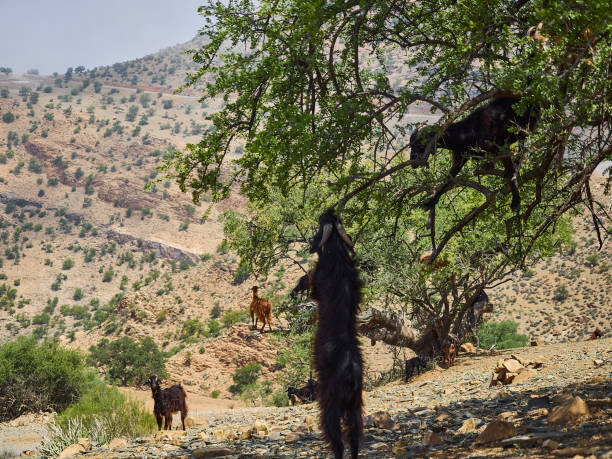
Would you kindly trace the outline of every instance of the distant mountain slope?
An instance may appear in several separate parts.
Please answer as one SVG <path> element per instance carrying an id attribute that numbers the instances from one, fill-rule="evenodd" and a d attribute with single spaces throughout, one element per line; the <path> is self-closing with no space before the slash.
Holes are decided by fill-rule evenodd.
<path id="1" fill-rule="evenodd" d="M 186 74 L 196 70 L 200 67 L 192 61 L 191 54 L 186 54 L 185 50 L 199 49 L 203 43 L 203 39 L 198 36 L 188 42 L 172 46 L 141 58 L 114 64 L 110 66 L 99 67 L 85 72 L 84 76 L 101 81 L 107 84 L 119 83 L 136 87 L 147 87 L 153 90 L 162 90 L 166 92 L 171 92 L 186 82 Z"/>

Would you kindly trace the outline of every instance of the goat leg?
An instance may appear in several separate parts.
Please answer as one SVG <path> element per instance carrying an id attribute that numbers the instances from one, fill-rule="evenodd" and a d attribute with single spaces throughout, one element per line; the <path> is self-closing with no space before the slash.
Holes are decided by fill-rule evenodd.
<path id="1" fill-rule="evenodd" d="M 519 193 L 517 179 L 517 172 L 516 167 L 514 163 L 510 157 L 506 157 L 502 159 L 504 167 L 505 176 L 509 183 L 510 188 L 512 195 L 511 208 L 514 212 L 518 214 L 520 212 L 521 204 L 520 194 Z"/>
<path id="2" fill-rule="evenodd" d="M 182 409 L 184 410 L 181 410 L 181 419 L 183 431 L 185 431 L 185 420 L 187 416 L 187 412 L 186 409 Z"/>

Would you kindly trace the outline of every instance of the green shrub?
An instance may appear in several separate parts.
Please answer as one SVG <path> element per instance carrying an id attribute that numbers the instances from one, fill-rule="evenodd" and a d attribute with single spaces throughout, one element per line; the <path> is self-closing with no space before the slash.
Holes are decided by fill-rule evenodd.
<path id="1" fill-rule="evenodd" d="M 310 365 L 312 359 L 311 356 L 312 331 L 299 334 L 293 334 L 283 338 L 285 341 L 280 348 L 276 358 L 276 362 L 278 367 L 284 370 L 281 379 L 285 385 L 290 386 L 301 387 L 308 378 Z"/>
<path id="2" fill-rule="evenodd" d="M 74 265 L 74 261 L 71 259 L 69 258 L 63 261 L 62 268 L 63 270 L 67 270 L 71 269 Z"/>
<path id="3" fill-rule="evenodd" d="M 42 457 L 56 457 L 64 449 L 71 444 L 78 442 L 78 438 L 88 438 L 96 444 L 104 444 L 117 437 L 126 437 L 131 438 L 144 436 L 154 433 L 157 427 L 153 414 L 144 408 L 141 402 L 129 400 L 114 387 L 107 385 L 96 379 L 89 386 L 79 402 L 69 406 L 66 410 L 59 414 L 49 426 L 49 435 L 44 439 L 39 451 Z"/>
<path id="4" fill-rule="evenodd" d="M 519 324 L 510 320 L 504 320 L 506 321 L 494 322 L 486 322 L 478 331 L 478 337 L 480 342 L 480 346 L 484 348 L 491 348 L 494 344 L 497 349 L 507 349 L 525 346 L 528 341 L 528 337 L 525 335 L 516 333 Z"/>
<path id="5" fill-rule="evenodd" d="M 3 343 L 0 347 L 0 421 L 6 421 L 17 417 L 26 412 L 33 412 L 53 410 L 60 411 L 70 404 L 78 400 L 81 395 L 84 384 L 87 378 L 82 355 L 76 351 L 64 349 L 55 341 L 44 341 L 40 343 L 33 337 L 21 337 L 16 340 Z"/>
<path id="6" fill-rule="evenodd" d="M 89 347 L 90 353 L 87 359 L 88 363 L 96 367 L 104 367 L 109 381 L 123 385 L 143 385 L 151 374 L 156 374 L 162 379 L 167 376 L 165 365 L 166 359 L 153 340 L 149 337 L 141 338 L 139 343 L 128 337 L 124 337 L 111 342 L 104 337 L 97 345 Z"/>
<path id="7" fill-rule="evenodd" d="M 219 318 L 222 312 L 222 309 L 218 302 L 216 302 L 211 310 L 210 314 L 210 318 L 215 319 Z"/>
<path id="8" fill-rule="evenodd" d="M 238 268 L 233 277 L 232 285 L 239 285 L 241 284 L 248 279 L 249 275 L 249 269 L 247 264 L 243 263 L 241 263 Z"/>
<path id="9" fill-rule="evenodd" d="M 215 337 L 219 335 L 220 334 L 221 326 L 217 320 L 213 319 L 209 319 L 208 324 L 208 332 L 210 336 Z"/>
<path id="10" fill-rule="evenodd" d="M 31 158 L 28 165 L 28 170 L 31 172 L 39 174 L 42 173 L 42 164 L 35 158 Z"/>
<path id="11" fill-rule="evenodd" d="M 6 123 L 12 123 L 15 119 L 15 117 L 13 113 L 11 112 L 7 112 L 2 116 L 2 120 Z"/>
<path id="12" fill-rule="evenodd" d="M 67 305 L 61 305 L 60 310 L 61 314 L 65 316 L 71 316 L 78 320 L 88 320 L 91 315 L 86 306 L 75 305 L 71 307 Z"/>
<path id="13" fill-rule="evenodd" d="M 215 399 L 220 395 L 220 390 L 216 390 L 218 389 L 211 391 L 211 392 L 210 396 Z"/>
<path id="14" fill-rule="evenodd" d="M 227 328 L 231 327 L 234 324 L 240 322 L 247 321 L 248 317 L 247 311 L 243 310 L 227 310 L 221 319 L 223 326 Z"/>
<path id="15" fill-rule="evenodd" d="M 556 287 L 554 292 L 553 299 L 553 300 L 561 302 L 565 301 L 568 298 L 569 294 L 566 284 L 561 284 Z"/>
<path id="16" fill-rule="evenodd" d="M 599 261 L 599 258 L 597 253 L 592 253 L 594 254 L 589 255 L 585 258 L 587 266 L 593 267 L 597 265 Z"/>
<path id="17" fill-rule="evenodd" d="M 32 323 L 36 325 L 44 325 L 48 324 L 50 320 L 50 316 L 47 312 L 43 312 L 43 313 L 33 316 Z"/>
<path id="18" fill-rule="evenodd" d="M 168 310 L 167 309 L 163 309 L 156 314 L 156 322 L 159 324 L 163 323 L 166 319 L 168 314 Z"/>
<path id="19" fill-rule="evenodd" d="M 279 389 L 273 393 L 270 402 L 273 406 L 279 407 L 288 406 L 289 404 L 289 399 L 286 391 L 282 389 Z"/>
<path id="20" fill-rule="evenodd" d="M 245 386 L 241 394 L 240 393 L 240 398 L 245 401 L 257 405 L 267 405 L 271 404 L 270 397 L 273 392 L 273 385 L 271 381 L 265 380 L 260 383 L 262 384 L 253 383 Z"/>
<path id="21" fill-rule="evenodd" d="M 183 340 L 188 338 L 192 336 L 199 336 L 205 334 L 204 324 L 200 320 L 196 318 L 197 319 L 189 319 L 184 322 L 179 338 Z"/>
<path id="22" fill-rule="evenodd" d="M 232 376 L 234 383 L 229 389 L 231 393 L 236 394 L 242 394 L 249 385 L 255 384 L 260 373 L 262 368 L 261 364 L 254 362 L 237 369 Z"/>
<path id="23" fill-rule="evenodd" d="M 114 275 L 114 271 L 111 265 L 104 273 L 103 277 L 102 282 L 110 282 L 112 279 Z"/>
<path id="24" fill-rule="evenodd" d="M 83 297 L 83 292 L 81 288 L 76 288 L 74 293 L 73 298 L 74 301 L 78 301 L 82 299 Z"/>

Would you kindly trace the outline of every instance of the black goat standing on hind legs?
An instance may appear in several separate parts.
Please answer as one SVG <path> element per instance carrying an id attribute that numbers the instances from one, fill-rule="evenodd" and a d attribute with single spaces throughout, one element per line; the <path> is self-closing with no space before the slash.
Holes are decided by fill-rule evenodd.
<path id="1" fill-rule="evenodd" d="M 314 364 L 318 375 L 317 396 L 321 414 L 321 427 L 325 440 L 330 443 L 336 459 L 342 458 L 344 448 L 342 440 L 341 419 L 347 428 L 352 458 L 358 457 L 359 442 L 363 432 L 362 410 L 363 362 L 357 336 L 356 317 L 361 299 L 361 284 L 353 257 L 353 243 L 332 210 L 328 210 L 319 217 L 319 230 L 311 240 L 311 253 L 317 252 L 318 258 L 312 279 L 312 296 L 318 304 L 318 323 L 314 344 Z"/>
<path id="2" fill-rule="evenodd" d="M 513 105 L 519 102 L 520 98 L 504 97 L 494 99 L 487 104 L 477 109 L 460 121 L 450 124 L 446 130 L 438 138 L 432 149 L 432 155 L 437 146 L 451 150 L 453 154 L 453 163 L 449 173 L 451 177 L 455 178 L 470 157 L 477 157 L 482 154 L 492 157 L 503 152 L 504 147 L 526 137 L 525 129 L 531 130 L 535 128 L 539 111 L 537 106 L 529 106 L 523 115 L 518 115 L 514 110 Z M 410 138 L 411 160 L 426 160 L 426 150 L 428 145 L 436 136 L 435 128 L 427 127 L 413 133 Z M 516 175 L 517 167 L 509 153 L 498 158 L 504 166 L 504 176 L 508 180 L 512 196 L 511 209 L 516 213 L 520 212 L 521 203 Z M 441 197 L 451 186 L 452 180 L 449 180 L 435 191 L 434 196 L 427 200 L 423 206 L 427 209 L 433 209 Z"/>

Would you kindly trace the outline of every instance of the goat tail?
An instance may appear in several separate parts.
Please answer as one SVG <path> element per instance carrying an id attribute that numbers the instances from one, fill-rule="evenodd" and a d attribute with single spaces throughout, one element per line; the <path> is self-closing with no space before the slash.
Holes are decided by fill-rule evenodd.
<path id="1" fill-rule="evenodd" d="M 332 366 L 328 368 L 318 368 L 319 377 L 317 398 L 320 406 L 321 414 L 321 428 L 324 438 L 331 446 L 336 459 L 342 458 L 344 448 L 342 443 L 341 420 L 344 420 L 347 429 L 351 451 L 351 457 L 356 458 L 360 441 L 363 431 L 362 408 L 363 404 L 362 393 L 363 382 L 362 369 L 362 358 L 357 348 L 354 355 L 349 351 L 347 351 L 346 365 Z"/>
<path id="2" fill-rule="evenodd" d="M 362 358 L 358 347 L 356 353 L 351 360 L 351 369 L 347 371 L 346 382 L 345 406 L 344 419 L 348 434 L 348 438 L 351 451 L 351 458 L 356 459 L 358 452 L 360 440 L 363 434 L 363 422 L 362 415 L 363 399 L 362 395 L 363 387 L 363 373 L 362 369 L 363 365 Z"/>

